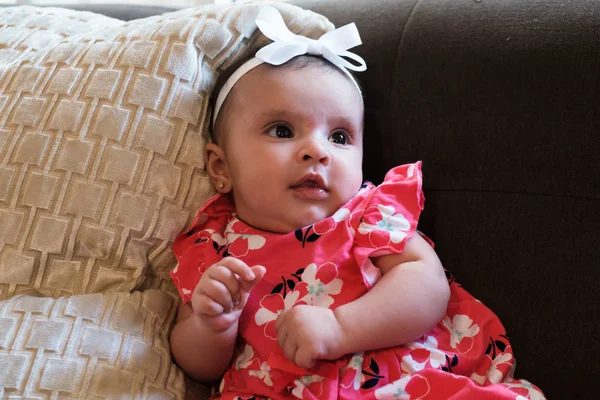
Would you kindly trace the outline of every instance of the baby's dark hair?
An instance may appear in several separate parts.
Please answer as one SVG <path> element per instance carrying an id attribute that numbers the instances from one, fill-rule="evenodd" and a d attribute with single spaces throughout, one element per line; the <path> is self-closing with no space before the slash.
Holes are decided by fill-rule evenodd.
<path id="1" fill-rule="evenodd" d="M 295 57 L 282 65 L 277 66 L 266 63 L 260 65 L 259 67 L 288 69 L 297 70 L 308 67 L 316 67 L 328 71 L 339 73 L 350 79 L 344 72 L 321 56 L 303 55 Z M 240 66 L 255 56 L 253 55 L 242 59 L 226 68 L 219 76 L 213 89 L 210 99 L 209 104 L 212 111 L 214 113 L 215 104 L 219 93 L 226 82 Z M 219 121 L 228 114 L 231 102 L 229 101 L 235 91 L 235 86 L 225 100 L 222 105 L 217 119 L 213 125 L 211 116 L 208 132 L 212 141 L 217 144 L 219 127 Z"/>

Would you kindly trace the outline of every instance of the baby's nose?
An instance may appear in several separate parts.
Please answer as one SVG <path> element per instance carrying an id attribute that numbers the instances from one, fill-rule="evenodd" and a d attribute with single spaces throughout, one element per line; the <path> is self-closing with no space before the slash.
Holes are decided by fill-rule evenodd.
<path id="1" fill-rule="evenodd" d="M 310 161 L 314 162 L 318 162 L 326 166 L 328 165 L 330 160 L 330 156 L 325 144 L 318 139 L 311 139 L 306 142 L 300 151 L 299 156 L 300 160 L 306 162 Z"/>

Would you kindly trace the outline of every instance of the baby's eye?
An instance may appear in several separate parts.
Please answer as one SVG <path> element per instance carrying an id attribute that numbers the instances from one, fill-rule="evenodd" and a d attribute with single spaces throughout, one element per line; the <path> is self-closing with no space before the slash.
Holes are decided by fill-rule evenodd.
<path id="1" fill-rule="evenodd" d="M 342 145 L 346 145 L 349 143 L 350 139 L 349 135 L 347 132 L 343 131 L 337 131 L 333 133 L 332 133 L 328 140 L 334 143 Z"/>
<path id="2" fill-rule="evenodd" d="M 289 138 L 293 137 L 293 134 L 290 128 L 285 125 L 277 125 L 270 128 L 267 133 L 270 136 L 277 138 Z"/>

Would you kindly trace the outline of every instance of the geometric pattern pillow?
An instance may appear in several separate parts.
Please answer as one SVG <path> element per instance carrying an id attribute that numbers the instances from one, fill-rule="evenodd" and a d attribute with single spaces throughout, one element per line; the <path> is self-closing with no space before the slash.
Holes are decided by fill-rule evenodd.
<path id="1" fill-rule="evenodd" d="M 161 291 L 150 290 L 145 292 L 78 295 L 56 299 L 24 295 L 19 295 L 0 303 L 0 399 L 15 396 L 22 398 L 47 398 L 106 399 L 111 398 L 182 399 L 184 395 L 184 381 L 182 372 L 172 363 L 168 342 L 168 328 L 175 317 L 178 304 L 174 297 Z"/>
<path id="2" fill-rule="evenodd" d="M 199 205 L 213 193 L 204 170 L 203 152 L 205 132 L 209 118 L 208 99 L 220 70 L 246 55 L 250 46 L 267 40 L 258 34 L 254 21 L 259 9 L 258 4 L 234 4 L 187 9 L 139 20 L 125 22 L 89 13 L 55 8 L 17 7 L 0 9 L 0 301 L 32 288 L 49 297 L 151 288 L 170 290 L 168 271 L 176 264 L 170 248 L 172 240 L 191 220 Z M 292 31 L 317 38 L 333 27 L 325 18 L 288 4 L 276 4 Z"/>

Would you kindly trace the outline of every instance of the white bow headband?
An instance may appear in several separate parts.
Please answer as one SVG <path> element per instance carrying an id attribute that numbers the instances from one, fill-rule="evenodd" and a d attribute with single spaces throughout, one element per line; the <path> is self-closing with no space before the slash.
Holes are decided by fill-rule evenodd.
<path id="1" fill-rule="evenodd" d="M 275 65 L 280 65 L 297 56 L 306 54 L 322 56 L 347 75 L 352 81 L 360 92 L 359 86 L 348 70 L 359 71 L 366 71 L 366 63 L 361 57 L 346 50 L 362 44 L 356 25 L 352 23 L 326 33 L 317 40 L 294 34 L 289 30 L 279 12 L 273 6 L 266 6 L 261 9 L 255 21 L 258 27 L 264 35 L 274 42 L 260 49 L 255 56 L 237 69 L 225 83 L 218 95 L 213 114 L 213 127 L 219 112 L 227 96 L 239 79 L 252 69 L 264 63 Z M 354 64 L 341 57 L 350 58 L 359 64 Z"/>

